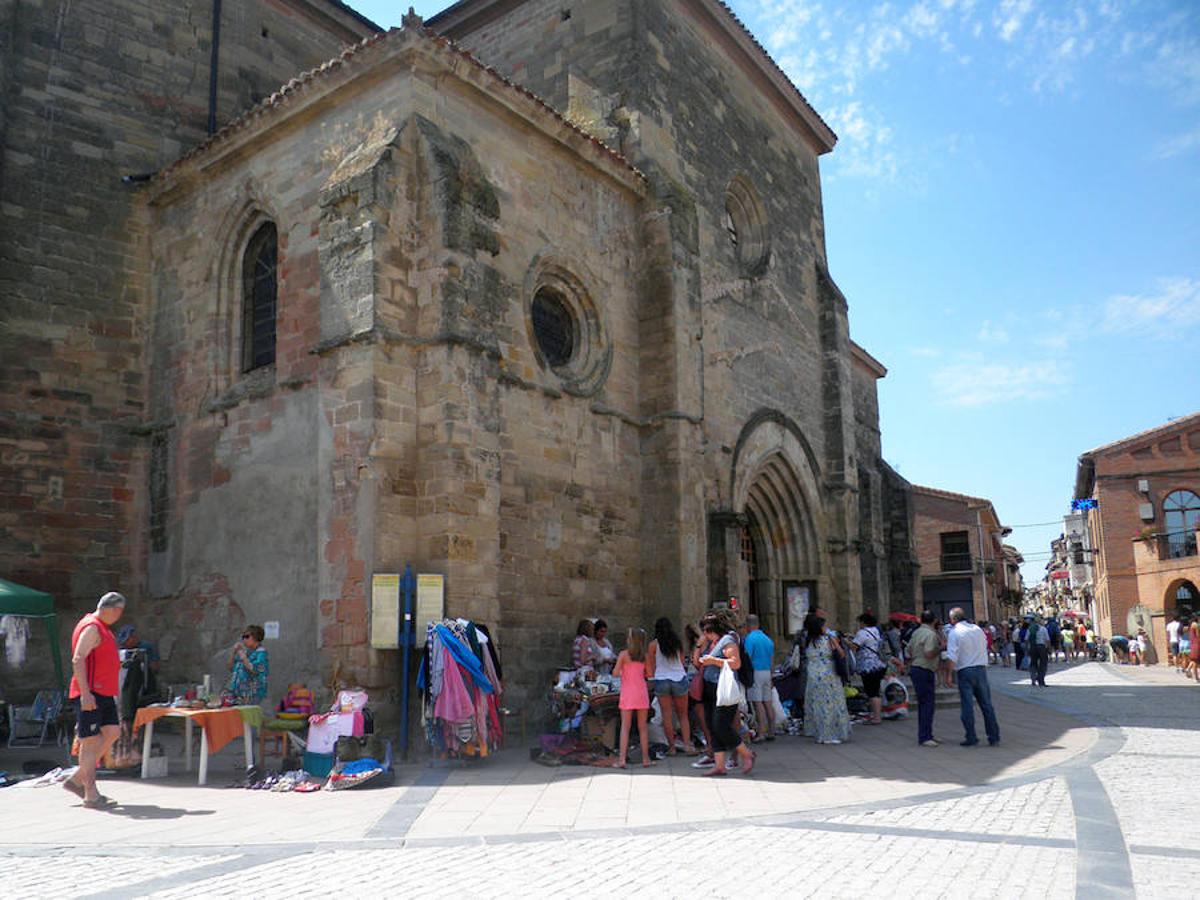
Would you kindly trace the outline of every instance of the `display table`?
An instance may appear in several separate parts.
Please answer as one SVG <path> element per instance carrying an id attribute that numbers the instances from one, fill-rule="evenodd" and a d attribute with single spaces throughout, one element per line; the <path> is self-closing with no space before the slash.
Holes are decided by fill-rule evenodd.
<path id="1" fill-rule="evenodd" d="M 163 717 L 183 718 L 185 722 L 185 770 L 191 772 L 192 739 L 194 722 L 199 722 L 202 731 L 200 752 L 198 785 L 206 785 L 209 754 L 220 750 L 240 733 L 244 739 L 247 768 L 253 765 L 252 727 L 262 727 L 264 717 L 259 706 L 238 706 L 215 709 L 192 709 L 168 707 L 144 707 L 137 710 L 134 723 L 134 732 L 145 725 L 141 778 L 147 778 L 154 722 Z"/>

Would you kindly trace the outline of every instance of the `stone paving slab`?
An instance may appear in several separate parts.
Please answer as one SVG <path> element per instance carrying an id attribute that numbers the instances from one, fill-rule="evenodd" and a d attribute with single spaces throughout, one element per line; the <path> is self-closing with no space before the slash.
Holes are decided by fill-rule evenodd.
<path id="1" fill-rule="evenodd" d="M 321 896 L 352 890 L 356 896 L 478 897 L 557 896 L 650 889 L 666 896 L 852 897 L 913 895 L 954 898 L 1184 897 L 1200 877 L 1200 848 L 1163 801 L 1178 796 L 1200 751 L 1200 692 L 1168 673 L 1088 664 L 1051 667 L 1049 688 L 1032 692 L 1018 674 L 1001 669 L 990 672 L 1007 750 L 1017 759 L 951 746 L 931 752 L 914 747 L 906 723 L 863 730 L 849 746 L 817 748 L 797 740 L 776 742 L 762 757 L 778 770 L 770 777 L 713 782 L 670 766 L 631 773 L 545 770 L 508 755 L 472 770 L 412 769 L 372 825 L 374 797 L 327 795 L 363 821 L 338 825 L 338 807 L 307 807 L 329 818 L 334 835 L 365 829 L 366 839 L 322 840 L 314 821 L 268 813 L 300 808 L 279 801 L 322 799 L 265 795 L 231 811 L 276 838 L 303 833 L 303 839 L 172 846 L 141 832 L 122 843 L 94 844 L 88 835 L 112 816 L 54 805 L 51 793 L 21 821 L 32 828 L 41 812 L 54 821 L 54 838 L 0 849 L 0 897 Z M 798 783 L 826 804 L 785 813 L 752 815 L 742 811 L 744 797 L 768 797 Z M 452 835 L 421 837 L 409 834 L 434 801 L 455 807 L 461 830 Z M 141 788 L 217 804 L 222 792 L 154 782 Z M 147 833 L 167 825 L 192 835 L 201 817 L 136 820 Z M 6 825 L 12 799 L 0 791 L 0 824 Z M 888 758 L 906 774 L 873 775 Z M 736 864 L 732 877 L 713 873 L 726 859 Z M 678 821 L 664 823 L 661 807 L 673 804 Z M 939 712 L 942 736 L 957 722 Z M 516 832 L 499 826 L 525 815 Z M 935 768 L 934 780 L 916 781 Z M 797 771 L 807 780 L 787 781 Z"/>
<path id="2" fill-rule="evenodd" d="M 76 846 L 202 847 L 288 844 L 293 842 L 460 838 L 694 826 L 734 816 L 745 819 L 903 799 L 968 786 L 986 785 L 1060 764 L 1087 750 L 1096 737 L 1092 728 L 1052 710 L 999 696 L 995 699 L 1004 737 L 1000 747 L 959 748 L 959 716 L 939 710 L 935 729 L 948 742 L 934 751 L 915 745 L 915 717 L 878 726 L 857 726 L 851 743 L 822 747 L 805 738 L 782 736 L 774 742 L 755 745 L 760 757 L 752 777 L 705 778 L 681 755 L 647 769 L 547 768 L 530 761 L 525 750 L 504 751 L 466 769 L 403 768 L 397 787 L 334 793 L 276 794 L 221 787 L 239 777 L 231 761 L 241 757 L 238 748 L 214 760 L 211 785 L 199 788 L 191 775 L 180 772 L 164 780 L 108 779 L 101 788 L 123 804 L 108 814 L 85 810 L 60 787 L 0 791 L 0 847 L 45 847 L 67 842 Z M 103 828 L 79 828 L 102 815 Z"/>

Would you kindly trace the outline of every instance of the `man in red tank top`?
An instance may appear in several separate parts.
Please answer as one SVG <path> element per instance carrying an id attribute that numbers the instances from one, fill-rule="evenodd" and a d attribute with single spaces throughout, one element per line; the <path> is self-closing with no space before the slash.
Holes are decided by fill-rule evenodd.
<path id="1" fill-rule="evenodd" d="M 126 600 L 120 593 L 108 592 L 99 600 L 95 613 L 84 616 L 75 627 L 72 638 L 72 677 L 69 694 L 77 716 L 77 734 L 80 746 L 78 772 L 63 784 L 65 789 L 81 797 L 88 808 L 99 808 L 114 805 L 114 801 L 99 794 L 95 781 L 95 771 L 98 763 L 120 736 L 120 728 L 116 697 L 119 691 L 120 657 L 115 637 L 110 629 L 124 612 Z"/>

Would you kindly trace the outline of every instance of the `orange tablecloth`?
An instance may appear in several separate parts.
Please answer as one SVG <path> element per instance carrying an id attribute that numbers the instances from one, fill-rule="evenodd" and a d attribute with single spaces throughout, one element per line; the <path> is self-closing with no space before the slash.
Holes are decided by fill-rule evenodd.
<path id="1" fill-rule="evenodd" d="M 261 708 L 256 706 L 245 706 L 214 709 L 188 709 L 169 707 L 144 707 L 137 710 L 134 723 L 135 732 L 147 723 L 168 715 L 195 719 L 205 731 L 209 753 L 217 752 L 235 738 L 242 736 L 244 723 L 256 727 L 261 727 L 263 719 Z"/>

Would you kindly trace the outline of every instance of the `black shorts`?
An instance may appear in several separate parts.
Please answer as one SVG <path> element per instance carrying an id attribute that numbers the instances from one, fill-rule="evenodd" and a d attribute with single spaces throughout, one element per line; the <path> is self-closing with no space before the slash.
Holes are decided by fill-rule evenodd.
<path id="1" fill-rule="evenodd" d="M 874 671 L 861 673 L 861 677 L 865 694 L 869 699 L 874 698 L 879 698 L 881 695 L 881 683 L 886 672 L 886 669 L 879 669 Z"/>
<path id="2" fill-rule="evenodd" d="M 76 712 L 77 724 L 77 736 L 81 739 L 98 736 L 103 726 L 116 726 L 120 724 L 115 697 L 95 694 L 94 698 L 96 703 L 96 708 L 89 711 L 83 711 L 79 697 L 71 700 L 72 705 Z"/>

